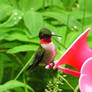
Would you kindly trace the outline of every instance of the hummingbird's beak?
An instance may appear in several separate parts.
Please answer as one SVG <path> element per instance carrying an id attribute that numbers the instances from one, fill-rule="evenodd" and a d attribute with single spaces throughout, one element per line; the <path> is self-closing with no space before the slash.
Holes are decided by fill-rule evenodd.
<path id="1" fill-rule="evenodd" d="M 62 36 L 58 35 L 52 33 L 51 36 L 61 37 L 62 39 Z"/>

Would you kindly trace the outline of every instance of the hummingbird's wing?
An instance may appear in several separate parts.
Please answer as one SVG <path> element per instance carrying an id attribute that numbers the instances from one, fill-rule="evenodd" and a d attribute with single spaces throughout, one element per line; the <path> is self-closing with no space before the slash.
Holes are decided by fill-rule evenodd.
<path id="1" fill-rule="evenodd" d="M 32 69 L 33 69 L 38 66 L 42 59 L 44 55 L 44 51 L 46 51 L 40 46 L 36 52 L 33 60 L 33 64 L 28 67 L 27 70 Z"/>

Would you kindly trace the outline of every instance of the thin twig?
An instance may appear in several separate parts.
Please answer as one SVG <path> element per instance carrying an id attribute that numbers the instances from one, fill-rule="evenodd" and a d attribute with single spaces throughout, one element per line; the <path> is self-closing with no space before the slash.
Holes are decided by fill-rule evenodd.
<path id="1" fill-rule="evenodd" d="M 17 75 L 15 79 L 16 81 L 18 79 L 20 75 L 21 75 L 31 62 L 34 56 L 33 54 L 32 56 L 28 61 L 23 67 Z"/>
<path id="2" fill-rule="evenodd" d="M 18 56 L 14 54 L 10 54 L 15 57 L 19 64 L 21 64 L 23 67 L 24 65 Z"/>
<path id="3" fill-rule="evenodd" d="M 84 2 L 83 9 L 84 9 L 83 13 L 83 17 L 82 28 L 82 32 L 83 32 L 85 24 L 85 20 L 86 14 L 86 0 L 84 0 Z"/>
<path id="4" fill-rule="evenodd" d="M 77 92 L 79 87 L 79 85 L 77 85 L 74 91 L 75 92 Z"/>
<path id="5" fill-rule="evenodd" d="M 74 92 L 74 89 L 70 83 L 62 76 L 59 77 L 66 82 L 70 87 Z"/>
<path id="6" fill-rule="evenodd" d="M 9 51 L 5 49 L 1 49 L 3 50 L 0 50 L 0 53 Z"/>
<path id="7" fill-rule="evenodd" d="M 23 67 L 23 64 L 19 57 L 14 54 L 10 54 L 15 57 L 19 64 L 21 64 Z M 7 52 L 9 50 L 5 49 L 1 49 L 3 50 L 0 50 L 0 53 Z"/>

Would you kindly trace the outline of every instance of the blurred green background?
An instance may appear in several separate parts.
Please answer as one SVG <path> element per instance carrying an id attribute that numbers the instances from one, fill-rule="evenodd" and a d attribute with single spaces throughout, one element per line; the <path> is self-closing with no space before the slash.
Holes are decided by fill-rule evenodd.
<path id="1" fill-rule="evenodd" d="M 79 92 L 78 85 L 78 78 L 64 73 L 58 70 L 54 70 L 54 72 L 51 68 L 50 70 L 45 70 L 44 66 L 40 66 L 35 69 L 36 70 L 25 72 L 25 70 L 29 64 L 32 60 L 32 58 L 35 52 L 39 46 L 39 40 L 38 36 L 40 29 L 45 27 L 46 28 L 50 29 L 53 33 L 58 34 L 62 36 L 62 39 L 57 38 L 53 38 L 53 40 L 56 46 L 57 50 L 57 57 L 54 59 L 57 60 L 61 56 L 72 43 L 86 28 L 91 27 L 92 27 L 92 0 L 0 0 L 0 92 Z M 88 37 L 88 43 L 91 48 L 92 48 L 92 31 L 90 31 Z M 67 67 L 72 68 L 69 66 L 64 66 Z"/>

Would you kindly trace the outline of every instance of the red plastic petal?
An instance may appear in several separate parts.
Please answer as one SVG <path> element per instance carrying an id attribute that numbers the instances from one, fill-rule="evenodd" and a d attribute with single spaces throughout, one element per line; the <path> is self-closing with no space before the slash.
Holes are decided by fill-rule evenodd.
<path id="1" fill-rule="evenodd" d="M 87 41 L 87 36 L 88 32 L 92 29 L 89 28 L 79 36 L 73 43 L 70 47 L 58 61 L 54 67 L 54 69 L 63 64 L 67 64 L 70 65 L 80 71 L 81 67 L 84 62 L 85 61 L 89 58 L 92 57 L 92 49 L 88 46 Z"/>

